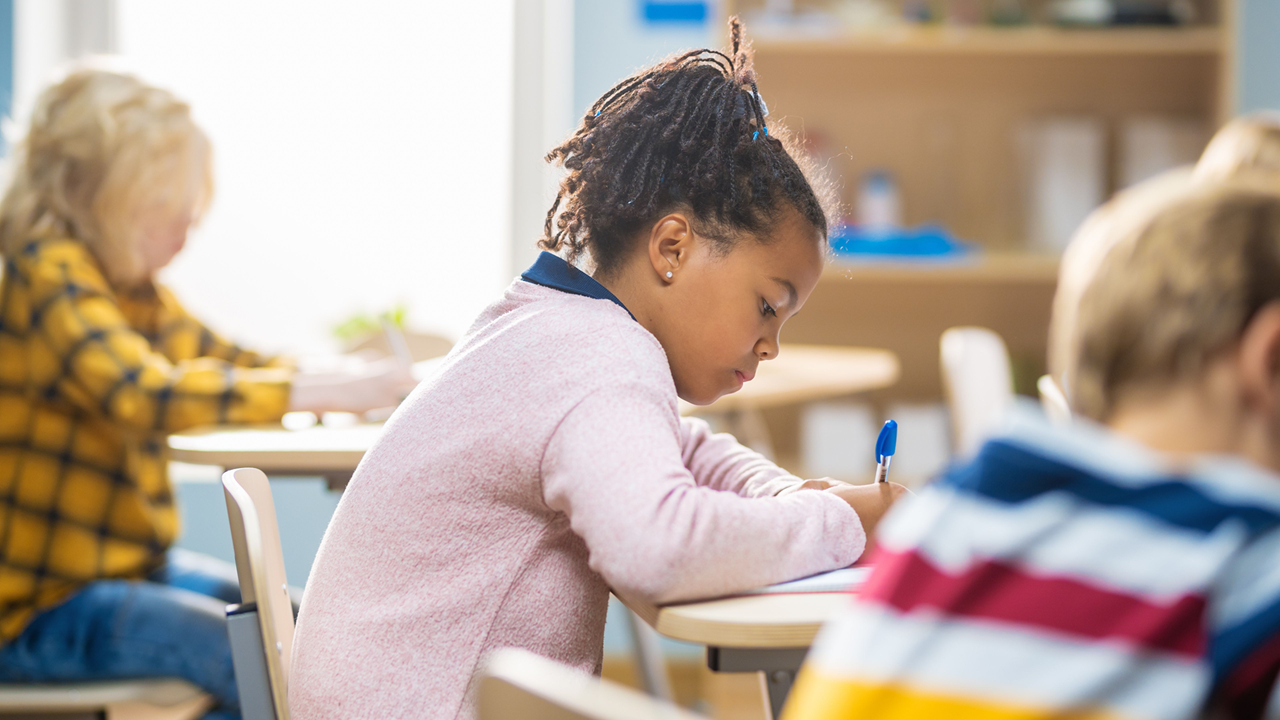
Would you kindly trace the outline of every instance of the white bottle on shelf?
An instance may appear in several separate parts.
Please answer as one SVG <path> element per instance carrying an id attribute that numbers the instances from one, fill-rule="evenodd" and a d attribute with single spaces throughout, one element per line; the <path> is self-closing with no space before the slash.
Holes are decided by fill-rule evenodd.
<path id="1" fill-rule="evenodd" d="M 859 193 L 857 207 L 859 224 L 865 230 L 872 233 L 886 233 L 900 227 L 902 223 L 901 202 L 896 181 L 890 172 L 881 169 L 871 171 L 864 176 Z"/>

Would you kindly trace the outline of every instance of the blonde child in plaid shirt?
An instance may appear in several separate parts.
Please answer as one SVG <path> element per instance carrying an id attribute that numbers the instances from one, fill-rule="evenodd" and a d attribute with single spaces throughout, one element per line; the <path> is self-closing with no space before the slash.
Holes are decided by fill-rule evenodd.
<path id="1" fill-rule="evenodd" d="M 236 718 L 238 705 L 223 614 L 224 603 L 240 601 L 233 568 L 219 561 L 169 549 L 180 530 L 164 453 L 165 434 L 204 424 L 273 422 L 289 410 L 362 410 L 394 404 L 412 383 L 405 368 L 389 363 L 347 373 L 301 374 L 288 363 L 259 356 L 220 338 L 183 310 L 172 293 L 151 280 L 182 248 L 189 228 L 207 208 L 212 190 L 210 147 L 184 103 L 127 75 L 82 69 L 42 94 L 0 209 L 0 249 L 5 261 L 0 287 L 0 644 L 0 682 L 55 682 L 163 675 L 182 677 L 207 690 L 218 703 L 209 717 Z"/>

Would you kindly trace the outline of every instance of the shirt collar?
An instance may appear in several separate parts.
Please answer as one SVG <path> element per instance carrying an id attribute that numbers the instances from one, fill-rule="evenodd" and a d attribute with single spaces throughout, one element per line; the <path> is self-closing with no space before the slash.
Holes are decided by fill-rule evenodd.
<path id="1" fill-rule="evenodd" d="M 608 300 L 625 309 L 634 321 L 635 317 L 617 297 L 596 280 L 571 265 L 561 257 L 543 250 L 532 266 L 521 275 L 521 279 L 531 283 L 569 293 L 599 299 Z"/>

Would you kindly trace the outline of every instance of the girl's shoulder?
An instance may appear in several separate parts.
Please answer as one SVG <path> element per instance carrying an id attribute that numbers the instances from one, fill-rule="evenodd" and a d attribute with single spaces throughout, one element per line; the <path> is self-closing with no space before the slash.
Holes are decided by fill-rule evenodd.
<path id="1" fill-rule="evenodd" d="M 577 295 L 516 280 L 501 298 L 482 313 L 462 343 L 487 344 L 519 348 L 522 353 L 548 363 L 562 364 L 584 374 L 594 370 L 612 375 L 621 372 L 637 373 L 654 372 L 658 378 L 671 377 L 665 353 L 657 339 L 642 326 L 622 307 L 610 301 Z"/>

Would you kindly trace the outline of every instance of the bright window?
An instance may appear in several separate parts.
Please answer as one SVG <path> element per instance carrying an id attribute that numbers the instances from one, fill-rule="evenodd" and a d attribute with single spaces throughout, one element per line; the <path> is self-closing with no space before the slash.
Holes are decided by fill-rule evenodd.
<path id="1" fill-rule="evenodd" d="M 244 343 L 272 351 L 322 351 L 330 345 L 330 326 L 348 315 L 407 303 L 411 325 L 458 336 L 508 282 L 513 0 L 474 0 L 464 3 L 389 2 L 363 3 L 119 0 L 119 49 L 127 64 L 149 81 L 170 88 L 189 101 L 214 143 L 218 192 L 212 211 L 164 278 L 195 314 Z"/>

